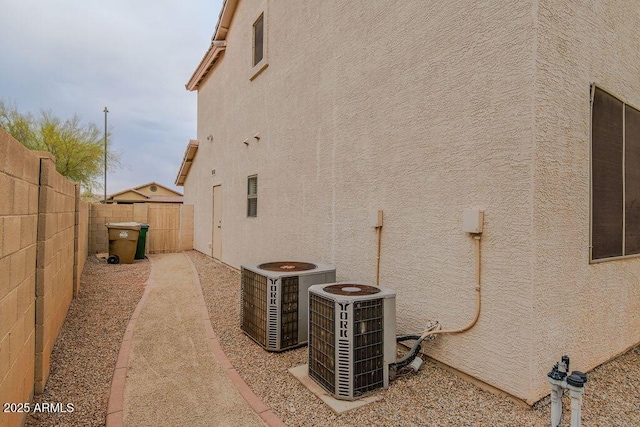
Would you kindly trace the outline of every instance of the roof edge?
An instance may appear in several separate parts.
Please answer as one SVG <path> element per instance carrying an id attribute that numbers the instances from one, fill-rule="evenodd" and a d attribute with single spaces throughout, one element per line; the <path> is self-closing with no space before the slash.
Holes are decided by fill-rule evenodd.
<path id="1" fill-rule="evenodd" d="M 224 2 L 221 10 L 212 41 L 217 40 L 226 40 L 226 36 L 228 32 L 230 25 L 232 19 L 235 13 L 239 0 L 224 0 Z"/>
<path id="2" fill-rule="evenodd" d="M 184 196 L 181 193 L 155 181 L 151 181 L 141 185 L 120 191 L 109 195 L 107 199 L 111 199 L 116 196 L 129 192 L 133 192 L 140 195 L 145 197 L 148 199 L 153 196 L 147 195 L 139 191 L 142 188 L 148 186 L 155 185 L 173 193 L 177 196 Z"/>
<path id="3" fill-rule="evenodd" d="M 135 188 L 131 188 L 123 190 L 119 192 L 115 193 L 112 194 L 107 197 L 107 200 L 110 200 L 119 195 L 131 192 L 135 193 L 148 199 L 150 197 L 139 191 L 137 187 Z"/>
<path id="4" fill-rule="evenodd" d="M 148 186 L 155 185 L 173 193 L 177 195 L 183 196 L 182 195 L 181 193 L 155 181 L 152 181 L 135 187 L 133 187 L 133 189 L 138 190 L 144 187 Z"/>
<path id="5" fill-rule="evenodd" d="M 210 46 L 205 53 L 202 59 L 189 80 L 185 86 L 187 90 L 192 91 L 198 89 L 201 82 L 207 75 L 209 71 L 220 55 L 226 48 L 226 37 L 239 0 L 225 0 L 222 7 Z"/>
<path id="6" fill-rule="evenodd" d="M 200 143 L 196 140 L 190 140 L 186 147 L 182 162 L 175 181 L 175 186 L 184 186 L 184 182 L 185 182 L 191 167 L 192 162 L 197 152 Z"/>
<path id="7" fill-rule="evenodd" d="M 207 75 L 209 71 L 220 55 L 226 48 L 225 44 L 215 46 L 220 41 L 212 41 L 210 46 L 205 55 L 198 66 L 185 86 L 187 90 L 192 91 L 199 89 L 199 86 L 202 81 Z"/>

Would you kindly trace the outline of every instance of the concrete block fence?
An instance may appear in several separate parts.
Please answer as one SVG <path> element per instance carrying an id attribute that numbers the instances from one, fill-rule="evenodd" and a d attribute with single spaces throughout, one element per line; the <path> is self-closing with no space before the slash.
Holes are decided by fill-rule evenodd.
<path id="1" fill-rule="evenodd" d="M 55 159 L 50 153 L 30 151 L 0 128 L 0 403 L 28 403 L 34 395 L 44 391 L 49 373 L 51 352 L 64 322 L 71 302 L 80 290 L 80 279 L 88 253 L 108 252 L 108 238 L 105 223 L 134 221 L 150 224 L 147 242 L 147 253 L 175 252 L 193 249 L 193 207 L 173 204 L 91 205 L 80 202 L 80 185 L 70 181 L 55 171 Z M 0 427 L 24 425 L 25 413 L 0 411 Z"/>
<path id="2" fill-rule="evenodd" d="M 78 291 L 81 272 L 87 255 L 89 205 L 79 202 L 79 185 L 68 180 L 56 172 L 54 158 L 50 153 L 30 151 L 4 131 L 0 129 L 0 403 L 12 403 L 29 402 L 33 395 L 44 390 L 49 373 L 51 351 L 64 321 L 74 293 Z M 0 426 L 11 426 L 24 424 L 25 413 L 1 411 Z"/>

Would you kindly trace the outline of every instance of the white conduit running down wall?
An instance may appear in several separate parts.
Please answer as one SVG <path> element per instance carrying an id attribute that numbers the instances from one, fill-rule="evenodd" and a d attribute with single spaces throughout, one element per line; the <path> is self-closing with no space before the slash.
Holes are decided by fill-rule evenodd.
<path id="1" fill-rule="evenodd" d="M 463 231 L 468 233 L 474 238 L 476 249 L 476 309 L 475 314 L 472 320 L 468 325 L 458 329 L 441 329 L 439 322 L 431 322 L 431 326 L 426 329 L 420 336 L 416 335 L 397 336 L 397 341 L 399 342 L 411 339 L 416 341 L 408 354 L 389 365 L 393 369 L 399 369 L 409 364 L 416 372 L 422 364 L 422 360 L 417 355 L 419 351 L 421 343 L 426 339 L 441 334 L 455 334 L 464 332 L 472 328 L 477 322 L 479 318 L 481 309 L 481 234 L 483 230 L 484 211 L 476 209 L 464 210 L 463 219 Z"/>
<path id="2" fill-rule="evenodd" d="M 465 332 L 475 326 L 479 318 L 481 309 L 481 269 L 480 265 L 481 259 L 481 245 L 480 247 L 481 238 L 481 234 L 475 234 L 474 239 L 476 243 L 476 287 L 475 289 L 477 294 L 476 301 L 476 310 L 475 315 L 471 322 L 466 326 L 459 329 L 445 330 L 441 329 L 435 330 L 428 330 L 423 333 L 420 338 L 421 341 L 428 338 L 430 336 L 434 336 L 438 334 L 455 334 Z"/>

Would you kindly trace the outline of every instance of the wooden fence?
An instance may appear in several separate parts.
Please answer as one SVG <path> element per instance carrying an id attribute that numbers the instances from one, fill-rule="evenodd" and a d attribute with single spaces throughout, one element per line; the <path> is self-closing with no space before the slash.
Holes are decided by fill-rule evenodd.
<path id="1" fill-rule="evenodd" d="M 89 253 L 99 253 L 108 251 L 108 239 L 106 223 L 117 222 L 137 222 L 150 224 L 147 234 L 146 254 L 176 252 L 193 249 L 193 205 L 188 205 L 165 203 L 138 203 L 136 204 L 113 204 L 109 205 L 95 204 L 91 206 L 90 220 Z"/>

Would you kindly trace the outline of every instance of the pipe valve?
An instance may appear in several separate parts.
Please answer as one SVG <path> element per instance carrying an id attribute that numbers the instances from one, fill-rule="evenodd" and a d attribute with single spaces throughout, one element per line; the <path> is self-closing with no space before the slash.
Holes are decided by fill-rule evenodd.
<path id="1" fill-rule="evenodd" d="M 571 427 L 581 427 L 581 416 L 582 398 L 587 380 L 587 375 L 580 371 L 573 371 L 568 375 L 570 361 L 569 357 L 564 355 L 559 362 L 555 364 L 547 376 L 551 387 L 551 427 L 559 427 L 562 423 L 562 400 L 565 390 L 569 390 L 571 401 Z"/>

